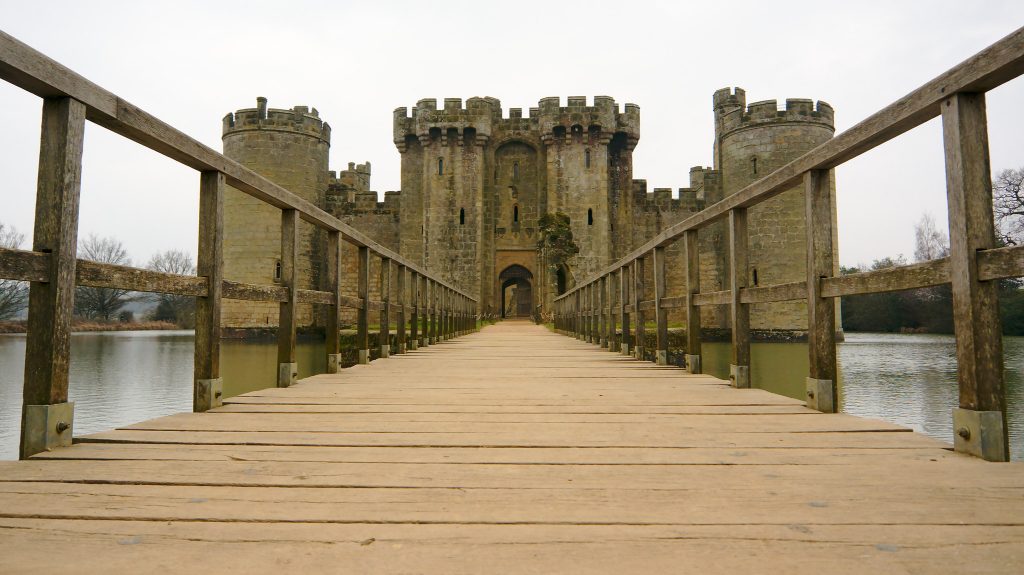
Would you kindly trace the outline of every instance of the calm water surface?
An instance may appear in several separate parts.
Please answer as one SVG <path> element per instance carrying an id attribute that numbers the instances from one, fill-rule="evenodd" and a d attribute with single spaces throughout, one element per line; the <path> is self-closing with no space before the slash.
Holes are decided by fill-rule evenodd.
<path id="1" fill-rule="evenodd" d="M 118 332 L 73 334 L 70 397 L 76 404 L 75 435 L 84 435 L 190 409 L 194 336 L 191 331 L 157 332 Z M 841 408 L 845 412 L 899 423 L 945 441 L 952 441 L 951 410 L 958 400 L 953 336 L 937 335 L 847 334 L 847 341 L 839 346 Z M 0 335 L 0 459 L 16 459 L 19 432 L 25 341 L 24 335 Z M 222 342 L 221 368 L 227 397 L 273 386 L 276 378 L 276 343 Z M 755 386 L 802 400 L 807 364 L 806 344 L 753 344 L 752 349 L 752 381 Z M 1012 458 L 1024 460 L 1024 338 L 1004 338 Z M 323 343 L 300 343 L 297 350 L 300 378 L 325 371 Z M 719 377 L 728 377 L 729 344 L 704 344 L 705 370 Z"/>

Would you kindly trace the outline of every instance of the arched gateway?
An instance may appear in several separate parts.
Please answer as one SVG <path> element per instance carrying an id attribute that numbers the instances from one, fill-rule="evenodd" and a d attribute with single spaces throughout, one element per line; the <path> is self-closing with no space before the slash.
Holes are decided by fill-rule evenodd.
<path id="1" fill-rule="evenodd" d="M 531 317 L 533 305 L 533 291 L 532 286 L 533 274 L 526 268 L 517 264 L 513 264 L 504 269 L 499 275 L 498 279 L 501 302 L 501 317 Z"/>

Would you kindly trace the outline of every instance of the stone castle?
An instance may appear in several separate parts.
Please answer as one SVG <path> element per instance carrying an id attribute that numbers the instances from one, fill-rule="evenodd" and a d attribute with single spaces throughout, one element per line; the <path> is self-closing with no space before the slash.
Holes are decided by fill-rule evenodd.
<path id="1" fill-rule="evenodd" d="M 422 99 L 411 109 L 395 109 L 393 140 L 401 156 L 401 191 L 386 191 L 382 203 L 370 188 L 371 165 L 350 163 L 345 171 L 329 171 L 330 128 L 315 108 L 271 109 L 261 97 L 254 108 L 240 110 L 223 118 L 224 154 L 299 195 L 395 251 L 479 296 L 482 313 L 498 316 L 527 316 L 548 309 L 555 295 L 635 249 L 663 229 L 732 194 L 834 136 L 834 111 L 826 102 L 789 98 L 781 110 L 774 99 L 747 104 L 742 88 L 718 90 L 714 95 L 714 167 L 691 167 L 688 186 L 679 189 L 657 188 L 649 192 L 645 180 L 633 178 L 632 156 L 640 138 L 640 110 L 635 104 L 618 105 L 611 97 L 595 96 L 589 105 L 584 97 L 544 98 L 524 116 L 522 108 L 503 109 L 495 98 L 445 99 L 440 108 L 434 99 Z M 803 190 L 797 187 L 749 210 L 751 286 L 805 280 L 805 239 Z M 225 277 L 232 280 L 267 285 L 280 280 L 280 211 L 231 189 L 225 204 Z M 566 213 L 581 252 L 564 266 L 553 270 L 541 260 L 537 247 L 539 217 L 556 211 Z M 700 231 L 701 291 L 728 289 L 728 237 L 723 222 Z M 756 333 L 801 334 L 806 328 L 806 306 L 798 302 L 753 305 L 750 320 Z M 227 328 L 274 328 L 278 315 L 277 304 L 226 300 L 222 319 Z M 301 229 L 301 288 L 321 289 L 326 239 L 308 224 Z M 345 243 L 343 289 L 355 293 L 355 249 Z M 701 314 L 705 328 L 725 327 L 726 308 L 706 305 Z M 678 247 L 668 249 L 669 290 L 681 286 Z M 312 326 L 321 322 L 311 304 L 300 309 L 300 325 Z"/>

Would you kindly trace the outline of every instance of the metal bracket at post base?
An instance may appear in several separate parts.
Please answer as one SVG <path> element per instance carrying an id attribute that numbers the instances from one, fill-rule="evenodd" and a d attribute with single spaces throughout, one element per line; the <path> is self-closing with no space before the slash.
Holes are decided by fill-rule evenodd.
<path id="1" fill-rule="evenodd" d="M 214 379 L 201 379 L 195 381 L 194 390 L 195 395 L 194 400 L 194 412 L 203 412 L 223 405 L 223 381 L 221 377 Z"/>
<path id="2" fill-rule="evenodd" d="M 834 391 L 833 381 L 826 379 L 817 379 L 808 377 L 805 381 L 807 398 L 806 402 L 806 406 L 811 409 L 826 413 L 836 413 L 837 407 Z"/>
<path id="3" fill-rule="evenodd" d="M 656 364 L 663 366 L 668 365 L 668 354 L 667 350 L 656 350 Z"/>
<path id="4" fill-rule="evenodd" d="M 358 350 L 358 364 L 362 364 L 364 365 L 370 363 L 370 353 L 368 349 Z"/>
<path id="5" fill-rule="evenodd" d="M 402 355 L 400 354 L 405 354 L 407 350 L 407 348 L 406 344 L 402 343 L 401 342 L 398 346 L 397 354 Z"/>
<path id="6" fill-rule="evenodd" d="M 66 447 L 72 445 L 74 410 L 74 403 L 70 402 L 47 405 L 24 405 L 20 455 L 20 459 L 27 459 L 33 455 L 60 447 Z"/>
<path id="7" fill-rule="evenodd" d="M 745 365 L 738 365 L 730 364 L 730 374 L 729 376 L 733 387 L 738 388 L 750 388 L 750 375 L 749 373 L 750 367 Z"/>
<path id="8" fill-rule="evenodd" d="M 702 373 L 701 368 L 701 356 L 694 354 L 685 354 L 685 363 L 687 372 L 691 374 L 698 374 Z"/>
<path id="9" fill-rule="evenodd" d="M 380 356 L 382 359 L 391 357 L 390 356 L 390 345 L 382 345 L 380 349 Z"/>
<path id="10" fill-rule="evenodd" d="M 621 343 L 620 346 L 620 353 L 627 356 L 631 355 L 631 353 L 630 348 L 628 343 Z"/>
<path id="11" fill-rule="evenodd" d="M 339 372 L 341 368 L 342 356 L 341 354 L 327 354 L 327 373 L 333 374 Z"/>
<path id="12" fill-rule="evenodd" d="M 961 408 L 953 408 L 954 450 L 981 458 L 988 461 L 1004 462 L 1009 460 L 1007 446 L 1004 433 L 1003 413 L 999 411 L 979 411 Z"/>
<path id="13" fill-rule="evenodd" d="M 295 383 L 297 375 L 297 363 L 279 363 L 278 381 L 277 386 L 283 388 L 289 387 Z"/>
<path id="14" fill-rule="evenodd" d="M 411 350 L 417 350 L 419 346 L 418 341 L 416 340 L 411 340 L 408 345 L 409 345 L 408 349 Z"/>

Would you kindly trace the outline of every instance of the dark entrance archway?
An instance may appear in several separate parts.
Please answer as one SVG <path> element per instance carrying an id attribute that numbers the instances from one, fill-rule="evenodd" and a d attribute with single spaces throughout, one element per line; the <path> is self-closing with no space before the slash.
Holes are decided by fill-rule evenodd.
<path id="1" fill-rule="evenodd" d="M 517 264 L 513 264 L 500 273 L 498 280 L 500 286 L 501 308 L 501 317 L 530 317 L 532 313 L 533 301 L 532 286 L 533 274 L 526 268 Z"/>

